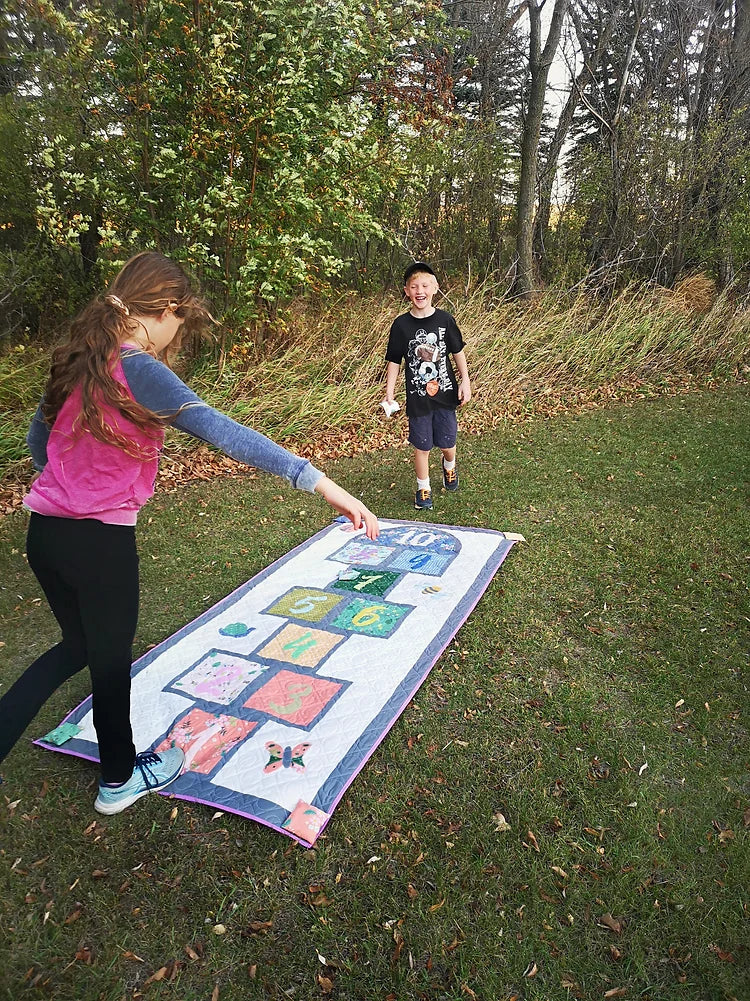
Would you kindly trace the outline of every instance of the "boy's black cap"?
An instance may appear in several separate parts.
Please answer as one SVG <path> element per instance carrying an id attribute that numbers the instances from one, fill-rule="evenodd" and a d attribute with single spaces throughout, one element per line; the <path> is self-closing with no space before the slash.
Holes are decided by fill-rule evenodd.
<path id="1" fill-rule="evenodd" d="M 437 277 L 433 269 L 426 262 L 416 261 L 405 270 L 403 280 L 403 284 L 406 285 L 411 277 L 416 273 L 421 272 Z"/>

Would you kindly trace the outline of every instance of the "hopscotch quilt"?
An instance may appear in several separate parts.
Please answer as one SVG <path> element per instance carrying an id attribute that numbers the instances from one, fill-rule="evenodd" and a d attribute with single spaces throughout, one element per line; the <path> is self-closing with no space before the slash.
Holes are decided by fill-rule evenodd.
<path id="1" fill-rule="evenodd" d="M 522 537 L 496 531 L 413 522 L 383 521 L 377 542 L 339 520 L 301 544 L 138 660 L 133 666 L 131 715 L 137 748 L 181 746 L 187 755 L 184 773 L 163 793 L 249 817 L 312 846 L 350 784 L 387 733 L 480 598 L 513 545 Z M 37 744 L 98 761 L 90 698 L 69 714 L 60 726 Z"/>

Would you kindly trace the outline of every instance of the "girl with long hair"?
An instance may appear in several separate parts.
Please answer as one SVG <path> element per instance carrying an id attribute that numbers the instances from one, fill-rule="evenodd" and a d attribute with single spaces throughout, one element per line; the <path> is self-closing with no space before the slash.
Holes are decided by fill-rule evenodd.
<path id="1" fill-rule="evenodd" d="M 66 680 L 88 665 L 92 687 L 93 721 L 98 740 L 101 774 L 95 809 L 104 814 L 118 813 L 149 792 L 161 790 L 179 775 L 185 759 L 181 749 L 136 752 L 130 722 L 130 673 L 139 602 L 139 581 L 135 529 L 138 511 L 152 494 L 166 425 L 172 425 L 217 447 L 233 458 L 282 477 L 296 488 L 317 493 L 373 540 L 378 534 L 377 518 L 359 501 L 307 461 L 207 405 L 180 380 L 162 358 L 177 348 L 184 331 L 208 324 L 212 319 L 180 266 L 157 252 L 143 252 L 129 259 L 104 294 L 97 296 L 72 323 L 68 341 L 55 350 L 44 396 L 26 438 L 38 475 L 23 503 L 30 513 L 26 555 L 62 631 L 61 641 L 38 658 L 0 699 L 0 758 L 2 762 L 47 699 Z"/>

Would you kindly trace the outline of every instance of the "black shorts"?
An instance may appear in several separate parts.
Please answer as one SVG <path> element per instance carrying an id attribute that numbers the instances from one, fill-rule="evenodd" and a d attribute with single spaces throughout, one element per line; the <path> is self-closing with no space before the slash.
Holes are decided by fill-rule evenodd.
<path id="1" fill-rule="evenodd" d="M 457 435 L 457 420 L 455 410 L 448 409 L 436 406 L 430 414 L 413 417 L 409 417 L 409 442 L 416 449 L 422 451 L 428 451 L 434 447 L 445 449 L 455 447 Z"/>

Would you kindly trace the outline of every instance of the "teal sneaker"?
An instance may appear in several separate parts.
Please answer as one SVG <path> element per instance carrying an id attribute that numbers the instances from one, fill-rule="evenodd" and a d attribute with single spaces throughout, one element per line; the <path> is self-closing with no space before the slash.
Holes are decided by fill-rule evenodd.
<path id="1" fill-rule="evenodd" d="M 100 784 L 98 794 L 93 806 L 97 812 L 108 815 L 119 813 L 147 794 L 159 791 L 167 786 L 180 775 L 185 761 L 185 755 L 181 748 L 175 747 L 161 752 L 147 751 L 136 755 L 134 770 L 130 778 L 121 786 L 111 787 Z"/>
<path id="2" fill-rule="evenodd" d="M 459 479 L 456 464 L 450 471 L 445 468 L 445 464 L 443 460 L 442 474 L 443 472 L 443 485 L 446 490 L 451 491 L 456 491 L 459 486 Z"/>
<path id="3" fill-rule="evenodd" d="M 427 509 L 432 509 L 433 505 L 431 497 L 431 490 L 419 489 L 416 492 L 414 505 L 416 510 Z"/>

